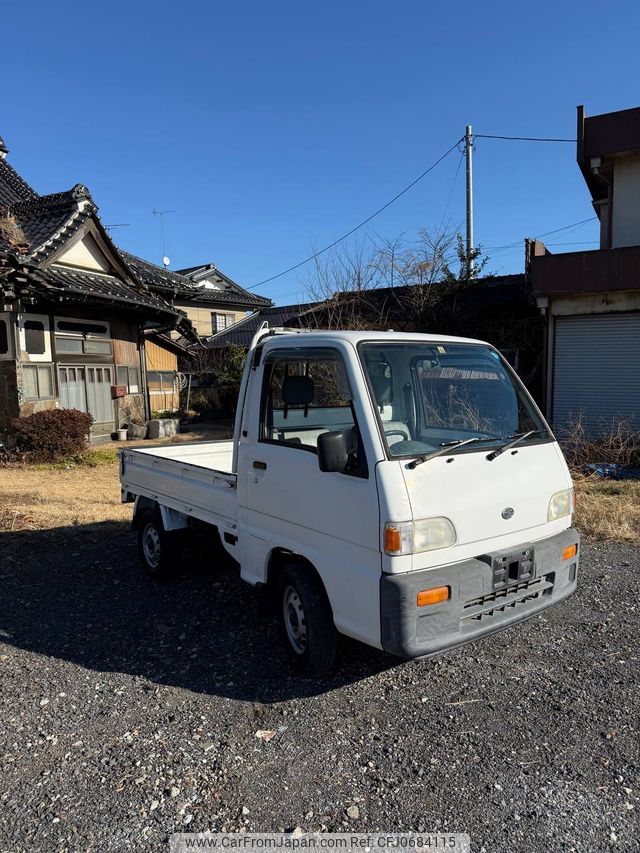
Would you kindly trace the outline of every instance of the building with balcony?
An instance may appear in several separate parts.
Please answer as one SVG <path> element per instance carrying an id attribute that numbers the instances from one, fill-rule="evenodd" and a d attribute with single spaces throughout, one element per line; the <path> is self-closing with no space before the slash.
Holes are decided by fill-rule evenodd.
<path id="1" fill-rule="evenodd" d="M 545 405 L 547 416 L 555 428 L 561 430 L 580 417 L 590 431 L 597 432 L 619 418 L 627 419 L 640 429 L 640 107 L 587 118 L 584 107 L 579 106 L 577 118 L 577 161 L 600 223 L 600 246 L 597 250 L 552 254 L 540 241 L 529 241 L 527 248 L 527 264 L 532 290 L 547 324 L 545 355 Z"/>

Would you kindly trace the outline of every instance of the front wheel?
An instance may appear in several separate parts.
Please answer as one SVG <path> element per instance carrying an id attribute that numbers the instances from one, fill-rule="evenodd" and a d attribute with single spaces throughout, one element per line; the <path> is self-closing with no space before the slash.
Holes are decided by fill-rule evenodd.
<path id="1" fill-rule="evenodd" d="M 176 534 L 165 531 L 160 513 L 155 510 L 148 510 L 143 513 L 138 525 L 138 544 L 139 554 L 145 570 L 152 578 L 166 578 L 175 572 L 177 560 L 177 547 Z"/>
<path id="2" fill-rule="evenodd" d="M 279 607 L 282 632 L 294 666 L 299 671 L 309 676 L 321 675 L 330 669 L 335 659 L 337 639 L 337 633 L 333 620 L 332 610 L 323 585 L 317 574 L 303 563 L 290 563 L 283 568 L 279 580 Z"/>

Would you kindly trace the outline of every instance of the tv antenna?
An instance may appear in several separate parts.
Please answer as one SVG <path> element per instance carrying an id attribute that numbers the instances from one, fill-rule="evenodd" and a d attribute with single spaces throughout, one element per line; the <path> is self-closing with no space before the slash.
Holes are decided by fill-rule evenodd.
<path id="1" fill-rule="evenodd" d="M 106 231 L 109 232 L 115 228 L 130 227 L 130 223 L 121 223 L 117 224 L 107 225 L 104 226 Z"/>
<path id="2" fill-rule="evenodd" d="M 164 216 L 171 213 L 176 212 L 173 210 L 163 209 L 159 210 L 154 208 L 153 213 L 154 218 L 159 218 L 160 222 L 162 244 L 163 264 L 166 268 L 169 264 L 169 260 L 166 253 L 164 223 Z"/>

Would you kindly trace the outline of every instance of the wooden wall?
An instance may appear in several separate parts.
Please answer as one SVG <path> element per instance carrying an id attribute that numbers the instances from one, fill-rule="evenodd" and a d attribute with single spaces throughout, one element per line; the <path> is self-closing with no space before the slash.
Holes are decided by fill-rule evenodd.
<path id="1" fill-rule="evenodd" d="M 177 355 L 152 341 L 148 340 L 145 345 L 147 371 L 177 371 Z"/>
<path id="2" fill-rule="evenodd" d="M 111 333 L 113 344 L 115 364 L 120 365 L 136 366 L 139 365 L 139 357 L 137 329 L 134 325 L 118 320 L 111 320 Z"/>
<path id="3" fill-rule="evenodd" d="M 148 391 L 151 411 L 177 410 L 180 404 L 177 383 L 173 382 L 172 387 L 167 387 L 165 383 L 154 382 L 150 374 L 155 372 L 176 374 L 178 367 L 176 354 L 148 339 L 145 345 L 147 380 Z"/>

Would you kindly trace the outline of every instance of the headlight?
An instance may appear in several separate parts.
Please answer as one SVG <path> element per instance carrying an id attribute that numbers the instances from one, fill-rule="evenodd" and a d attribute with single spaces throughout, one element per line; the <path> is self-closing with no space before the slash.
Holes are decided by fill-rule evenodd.
<path id="1" fill-rule="evenodd" d="M 435 517 L 414 522 L 390 523 L 385 524 L 385 553 L 395 556 L 405 555 L 433 550 L 450 546 L 456 543 L 456 535 L 454 527 L 450 520 L 444 517 Z"/>
<path id="2" fill-rule="evenodd" d="M 548 521 L 553 521 L 571 515 L 574 510 L 574 489 L 567 489 L 554 494 L 549 501 L 547 517 Z"/>

